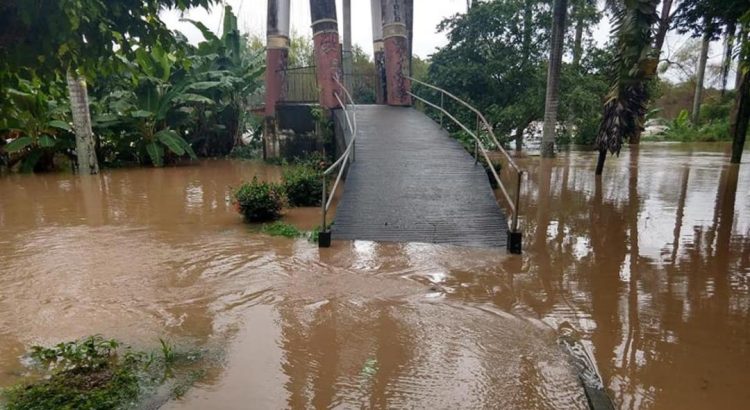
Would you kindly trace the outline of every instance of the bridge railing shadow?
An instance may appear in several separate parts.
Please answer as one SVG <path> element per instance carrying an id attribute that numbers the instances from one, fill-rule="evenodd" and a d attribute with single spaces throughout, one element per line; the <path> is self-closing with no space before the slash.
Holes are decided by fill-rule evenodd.
<path id="1" fill-rule="evenodd" d="M 447 117 L 470 137 L 474 150 L 473 154 L 477 162 L 482 161 L 500 191 L 503 204 L 511 216 L 509 224 L 508 239 L 508 250 L 512 253 L 521 253 L 522 236 L 519 226 L 520 197 L 522 188 L 524 171 L 520 168 L 498 140 L 494 133 L 491 125 L 480 111 L 468 103 L 446 90 L 411 77 L 407 77 L 415 84 L 427 88 L 433 98 L 439 96 L 440 101 L 434 103 L 416 94 L 409 92 L 412 97 L 426 106 L 438 110 L 440 126 L 445 128 L 445 118 Z M 476 120 L 476 124 L 467 124 L 457 118 L 459 114 L 450 112 L 446 108 L 447 101 L 468 109 Z M 499 173 L 506 173 L 510 175 L 511 183 L 504 183 Z M 500 158 L 500 168 L 498 171 L 496 163 L 493 159 Z"/>

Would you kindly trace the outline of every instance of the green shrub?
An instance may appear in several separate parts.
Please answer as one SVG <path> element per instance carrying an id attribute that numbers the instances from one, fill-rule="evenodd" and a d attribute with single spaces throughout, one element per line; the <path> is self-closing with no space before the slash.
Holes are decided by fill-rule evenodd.
<path id="1" fill-rule="evenodd" d="M 707 142 L 726 141 L 730 139 L 729 130 L 729 122 L 728 118 L 719 119 L 713 120 L 701 126 L 694 126 L 689 120 L 689 113 L 683 109 L 671 124 L 669 129 L 664 134 L 664 139 L 670 141 L 693 142 Z"/>
<path id="2" fill-rule="evenodd" d="M 283 170 L 283 187 L 291 206 L 320 206 L 322 199 L 322 173 L 316 169 L 309 166 L 298 165 L 287 167 Z"/>
<path id="3" fill-rule="evenodd" d="M 284 202 L 284 198 L 283 191 L 279 185 L 271 183 L 258 181 L 257 177 L 254 177 L 252 182 L 242 184 L 234 193 L 235 206 L 238 212 L 243 215 L 248 222 L 259 222 L 275 220 L 279 218 Z"/>

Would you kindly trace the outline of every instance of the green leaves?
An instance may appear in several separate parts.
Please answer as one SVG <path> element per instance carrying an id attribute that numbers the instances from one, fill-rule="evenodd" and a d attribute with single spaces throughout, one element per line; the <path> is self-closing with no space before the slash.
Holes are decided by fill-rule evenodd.
<path id="1" fill-rule="evenodd" d="M 33 138 L 27 136 L 23 136 L 12 141 L 8 144 L 3 147 L 4 150 L 9 153 L 14 153 L 22 150 L 27 147 L 31 146 L 33 143 Z"/>
<path id="2" fill-rule="evenodd" d="M 49 127 L 58 129 L 69 132 L 73 132 L 72 128 L 70 126 L 67 122 L 59 120 L 53 120 L 47 123 Z"/>
<path id="3" fill-rule="evenodd" d="M 181 156 L 185 154 L 185 150 L 183 144 L 181 144 L 179 140 L 181 139 L 177 134 L 177 133 L 171 130 L 163 130 L 154 135 L 155 137 L 171 151 L 177 155 Z"/>
<path id="4" fill-rule="evenodd" d="M 44 148 L 50 148 L 55 146 L 56 142 L 54 138 L 48 135 L 42 135 L 41 137 L 40 135 L 38 142 L 39 146 L 40 146 Z"/>
<path id="5" fill-rule="evenodd" d="M 160 167 L 163 166 L 164 150 L 162 146 L 156 142 L 151 142 L 146 145 L 146 150 L 154 166 Z"/>

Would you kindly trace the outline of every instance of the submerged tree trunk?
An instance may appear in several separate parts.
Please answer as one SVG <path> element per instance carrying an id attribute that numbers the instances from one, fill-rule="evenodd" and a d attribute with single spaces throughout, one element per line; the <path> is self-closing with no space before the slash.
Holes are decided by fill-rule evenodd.
<path id="1" fill-rule="evenodd" d="M 559 101 L 559 84 L 561 69 L 567 7 L 567 0 L 554 0 L 553 11 L 553 21 L 551 47 L 546 90 L 544 123 L 541 150 L 542 157 L 548 158 L 554 156 L 554 151 L 557 117 Z"/>
<path id="2" fill-rule="evenodd" d="M 731 133 L 733 138 L 731 162 L 737 164 L 741 163 L 742 156 L 748 127 L 748 123 L 750 119 L 750 71 L 746 70 L 747 61 L 740 61 L 738 71 L 745 71 L 741 78 L 736 98 L 735 106 L 733 111 L 731 127 Z"/>
<path id="3" fill-rule="evenodd" d="M 70 69 L 67 74 L 67 83 L 76 138 L 76 149 L 79 172 L 82 174 L 97 174 L 99 170 L 89 108 L 89 102 L 85 80 L 79 77 Z"/>
<path id="4" fill-rule="evenodd" d="M 700 117 L 700 109 L 702 101 L 704 80 L 707 60 L 710 43 L 710 31 L 707 27 L 703 36 L 698 71 L 696 77 L 696 82 L 691 120 L 694 125 L 698 124 Z"/>
<path id="5" fill-rule="evenodd" d="M 604 150 L 600 150 L 599 153 L 596 170 L 596 174 L 597 176 L 601 176 L 603 172 L 603 168 L 606 160 L 607 151 L 605 148 Z"/>

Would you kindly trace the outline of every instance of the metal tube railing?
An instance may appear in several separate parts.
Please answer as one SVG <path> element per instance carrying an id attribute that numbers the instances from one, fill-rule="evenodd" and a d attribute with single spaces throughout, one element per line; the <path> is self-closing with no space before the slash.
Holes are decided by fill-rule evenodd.
<path id="1" fill-rule="evenodd" d="M 322 209 L 322 221 L 321 230 L 326 233 L 327 227 L 327 213 L 332 203 L 335 193 L 342 178 L 347 164 L 351 164 L 355 159 L 355 151 L 357 132 L 356 111 L 347 109 L 347 105 L 341 99 L 338 93 L 335 93 L 335 97 L 345 115 L 346 125 L 351 134 L 351 138 L 344 153 L 327 169 L 323 173 L 322 177 L 323 181 L 322 188 L 323 188 L 321 205 Z M 326 178 L 333 173 L 336 169 L 339 169 L 336 179 L 331 189 L 331 195 L 328 196 Z M 338 78 L 334 78 L 335 82 L 344 93 L 351 106 L 354 106 L 354 102 L 349 92 L 341 83 Z"/>
<path id="2" fill-rule="evenodd" d="M 414 83 L 422 85 L 439 92 L 441 97 L 439 106 L 430 102 L 423 98 L 409 92 L 411 96 L 425 104 L 438 110 L 440 114 L 440 123 L 443 127 L 443 115 L 452 120 L 473 138 L 475 143 L 474 152 L 475 159 L 478 160 L 480 150 L 512 214 L 511 224 L 510 228 L 512 233 L 518 233 L 518 219 L 521 191 L 524 171 L 519 168 L 513 159 L 498 141 L 493 131 L 493 127 L 489 123 L 481 112 L 466 102 L 446 90 L 411 77 L 407 77 Z M 487 131 L 490 140 L 504 156 L 511 169 L 515 171 L 517 178 L 515 189 L 515 197 L 511 198 L 507 189 L 498 175 L 492 162 L 489 157 L 488 152 L 480 137 L 482 124 Z M 477 123 L 476 132 L 472 131 L 444 108 L 445 100 L 444 96 L 447 96 L 470 110 L 476 114 Z"/>

